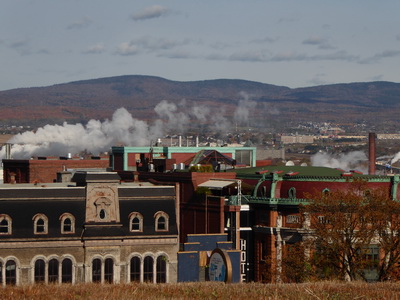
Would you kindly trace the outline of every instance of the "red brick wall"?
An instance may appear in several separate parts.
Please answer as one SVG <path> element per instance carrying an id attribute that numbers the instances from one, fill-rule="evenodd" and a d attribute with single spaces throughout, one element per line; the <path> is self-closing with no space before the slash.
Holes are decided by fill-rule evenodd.
<path id="1" fill-rule="evenodd" d="M 115 153 L 113 154 L 114 166 L 114 170 L 124 170 L 124 164 L 123 166 L 124 161 L 123 158 L 123 154 L 121 153 Z"/>
<path id="2" fill-rule="evenodd" d="M 57 159 L 53 160 L 25 160 L 21 161 L 17 164 L 11 160 L 4 163 L 4 173 L 16 172 L 18 174 L 27 174 L 28 177 L 24 176 L 20 176 L 21 180 L 17 179 L 17 183 L 50 183 L 56 181 L 57 177 L 57 173 L 67 169 L 84 168 L 82 169 L 91 168 L 97 168 L 106 169 L 109 165 L 109 158 L 106 159 L 82 159 L 84 160 L 78 159 L 61 160 Z M 4 182 L 8 184 L 9 176 L 7 176 Z"/>
<path id="3" fill-rule="evenodd" d="M 175 159 L 177 164 L 182 163 L 190 159 L 194 159 L 192 158 L 197 154 L 195 153 L 172 153 L 171 156 L 171 158 Z"/>
<path id="4" fill-rule="evenodd" d="M 30 183 L 37 181 L 38 182 L 48 183 L 56 181 L 57 177 L 57 172 L 63 171 L 64 169 L 87 168 L 107 168 L 109 165 L 109 159 L 99 160 L 93 160 L 82 160 L 38 160 L 34 160 L 30 161 Z"/>
<path id="5" fill-rule="evenodd" d="M 315 182 L 309 181 L 310 182 L 304 181 L 283 181 L 281 188 L 281 198 L 288 198 L 288 192 L 291 187 L 294 187 L 296 190 L 296 198 L 305 198 L 306 194 L 309 193 L 322 192 L 326 188 L 332 191 L 343 189 L 350 189 L 352 182 L 333 182 L 335 181 L 330 182 L 314 181 Z M 368 185 L 371 189 L 384 188 L 390 192 L 391 186 L 391 182 L 369 182 Z"/>

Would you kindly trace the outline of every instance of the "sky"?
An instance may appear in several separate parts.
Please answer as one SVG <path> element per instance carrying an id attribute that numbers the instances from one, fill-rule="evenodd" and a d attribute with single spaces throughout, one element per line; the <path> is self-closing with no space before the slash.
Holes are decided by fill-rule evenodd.
<path id="1" fill-rule="evenodd" d="M 312 0 L 202 0 L 162 0 L 155 2 L 136 0 L 0 0 L 0 90 L 28 87 L 46 86 L 80 80 L 125 75 L 150 75 L 178 81 L 193 81 L 223 78 L 248 80 L 294 88 L 339 83 L 374 81 L 385 81 L 400 82 L 400 0 L 338 0 L 334 1 Z"/>

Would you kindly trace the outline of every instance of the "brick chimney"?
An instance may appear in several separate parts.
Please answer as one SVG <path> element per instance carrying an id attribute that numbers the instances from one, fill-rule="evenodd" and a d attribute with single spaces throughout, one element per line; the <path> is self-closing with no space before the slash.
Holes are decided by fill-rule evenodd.
<path id="1" fill-rule="evenodd" d="M 369 133 L 369 171 L 369 175 L 375 175 L 376 167 L 375 168 L 376 158 L 376 134 L 374 133 Z"/>

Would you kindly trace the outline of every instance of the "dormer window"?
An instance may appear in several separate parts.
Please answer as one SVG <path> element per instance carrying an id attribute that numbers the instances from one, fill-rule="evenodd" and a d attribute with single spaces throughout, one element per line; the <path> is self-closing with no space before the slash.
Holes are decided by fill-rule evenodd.
<path id="1" fill-rule="evenodd" d="M 105 222 L 105 221 L 109 221 L 109 213 L 112 202 L 111 200 L 105 197 L 99 197 L 94 203 L 96 207 L 96 214 L 98 221 Z"/>
<path id="2" fill-rule="evenodd" d="M 157 223 L 157 230 L 166 230 L 166 220 L 164 216 L 160 216 Z"/>
<path id="3" fill-rule="evenodd" d="M 43 219 L 39 219 L 36 224 L 36 232 L 39 233 L 44 233 L 45 231 L 45 223 Z"/>
<path id="4" fill-rule="evenodd" d="M 74 216 L 68 213 L 65 213 L 61 215 L 59 219 L 60 219 L 61 223 L 61 233 L 64 234 L 70 234 L 75 233 L 75 220 Z"/>
<path id="5" fill-rule="evenodd" d="M 293 187 L 291 187 L 288 192 L 289 199 L 290 198 L 296 198 L 296 189 Z"/>
<path id="6" fill-rule="evenodd" d="M 329 188 L 325 188 L 325 190 L 324 188 L 322 192 L 323 196 L 329 196 L 331 191 L 330 190 Z"/>
<path id="7" fill-rule="evenodd" d="M 100 219 L 104 220 L 105 218 L 106 220 L 106 213 L 105 209 L 101 209 L 99 215 Z"/>
<path id="8" fill-rule="evenodd" d="M 129 215 L 130 232 L 142 232 L 143 230 L 143 217 L 140 213 L 136 212 L 134 212 Z"/>
<path id="9" fill-rule="evenodd" d="M 4 214 L 0 214 L 0 235 L 10 235 L 12 231 L 12 227 L 11 225 L 12 221 L 10 217 L 8 215 Z"/>
<path id="10" fill-rule="evenodd" d="M 63 232 L 71 232 L 72 230 L 72 222 L 70 218 L 66 218 L 64 221 L 63 226 Z"/>
<path id="11" fill-rule="evenodd" d="M 48 232 L 48 221 L 47 217 L 43 214 L 37 214 L 33 217 L 34 227 L 34 234 L 47 234 Z"/>
<path id="12" fill-rule="evenodd" d="M 155 217 L 155 230 L 158 231 L 168 231 L 169 229 L 169 219 L 168 215 L 164 212 L 160 211 L 161 212 L 157 212 L 154 217 Z"/>

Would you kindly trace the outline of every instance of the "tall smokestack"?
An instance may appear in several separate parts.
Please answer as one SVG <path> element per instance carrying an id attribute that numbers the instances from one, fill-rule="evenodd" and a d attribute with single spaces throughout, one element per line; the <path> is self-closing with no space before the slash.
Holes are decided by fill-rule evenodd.
<path id="1" fill-rule="evenodd" d="M 374 133 L 369 133 L 369 175 L 375 175 L 376 167 L 375 168 L 376 158 L 376 134 Z"/>
<path id="2" fill-rule="evenodd" d="M 6 145 L 5 143 L 6 151 L 6 159 L 11 159 L 11 145 L 12 144 L 8 143 Z"/>

